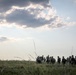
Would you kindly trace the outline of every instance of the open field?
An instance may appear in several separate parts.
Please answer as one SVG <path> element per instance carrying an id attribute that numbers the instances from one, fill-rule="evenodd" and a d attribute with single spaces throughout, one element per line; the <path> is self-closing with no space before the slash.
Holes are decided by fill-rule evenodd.
<path id="1" fill-rule="evenodd" d="M 56 64 L 52 65 L 54 64 L 45 64 L 47 63 L 39 64 L 35 63 L 37 62 L 27 61 L 0 61 L 0 75 L 76 75 L 76 65 L 72 66 L 73 65 L 64 65 L 66 66 Z"/>

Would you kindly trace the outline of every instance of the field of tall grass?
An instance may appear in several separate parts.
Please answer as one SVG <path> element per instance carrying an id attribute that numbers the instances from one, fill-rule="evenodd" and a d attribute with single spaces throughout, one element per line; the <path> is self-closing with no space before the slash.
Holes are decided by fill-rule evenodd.
<path id="1" fill-rule="evenodd" d="M 71 66 L 73 65 L 67 65 L 63 66 L 65 65 L 53 64 L 46 64 L 48 63 L 39 64 L 35 62 L 31 61 L 0 61 L 0 75 L 76 75 L 76 66 L 75 65 Z"/>

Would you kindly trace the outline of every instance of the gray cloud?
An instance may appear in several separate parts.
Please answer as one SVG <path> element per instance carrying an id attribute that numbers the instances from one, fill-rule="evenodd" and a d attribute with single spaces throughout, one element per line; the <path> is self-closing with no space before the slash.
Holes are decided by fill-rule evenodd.
<path id="1" fill-rule="evenodd" d="M 20 25 L 23 26 L 21 25 L 28 27 L 33 27 L 33 28 L 45 25 L 45 24 L 49 24 L 55 20 L 55 16 L 54 18 L 50 18 L 50 20 L 46 20 L 45 18 L 36 18 L 36 14 L 29 14 L 31 13 L 25 10 L 15 10 L 15 11 L 8 15 L 6 17 L 7 22 L 12 23 L 16 22 L 15 23 Z"/>
<path id="2" fill-rule="evenodd" d="M 3 13 L 0 17 L 1 20 L 5 20 L 4 19 L 9 23 L 15 23 L 21 26 L 32 27 L 33 27 L 33 28 L 42 26 L 46 24 L 47 24 L 51 23 L 49 22 L 55 19 L 54 18 L 50 18 L 50 20 L 45 20 L 47 19 L 40 17 L 41 18 L 37 18 L 37 15 L 44 11 L 44 9 L 48 7 L 49 8 L 51 8 L 51 5 L 48 5 L 49 1 L 50 0 L 0 0 L 0 12 L 4 12 Z M 28 8 L 26 9 L 28 10 L 22 9 L 13 9 L 15 10 L 13 11 L 9 14 L 8 14 L 5 16 L 2 15 L 4 14 L 5 15 L 7 11 L 11 10 L 12 9 L 14 8 L 10 8 L 13 6 L 19 6 L 19 8 L 24 7 L 26 8 L 26 7 L 30 5 L 31 4 L 33 4 L 34 6 L 32 8 Z M 35 8 L 34 9 L 35 6 L 36 5 L 40 5 L 40 6 L 44 7 L 42 9 L 40 8 L 42 7 L 38 8 L 38 6 Z M 32 13 L 34 14 L 31 14 Z"/>
<path id="3" fill-rule="evenodd" d="M 50 4 L 49 6 L 49 0 L 0 0 L 0 13 L 1 11 L 0 16 L 0 24 L 1 22 L 3 23 L 7 22 L 5 23 L 15 23 L 17 25 L 23 26 L 24 28 L 27 27 L 36 28 L 42 26 L 46 26 L 47 24 L 47 27 L 52 28 L 57 28 L 65 26 L 69 24 L 73 24 L 71 23 L 67 23 L 66 21 L 66 23 L 60 19 L 60 17 L 56 15 L 55 8 L 54 10 Z M 75 22 L 74 24 L 76 24 Z M 15 7 L 12 7 L 13 6 Z"/>
<path id="4" fill-rule="evenodd" d="M 48 4 L 49 0 L 0 0 L 0 12 L 4 12 L 8 10 L 13 6 L 18 6 L 22 7 L 27 6 L 31 3 L 38 4 L 42 4 L 40 5 L 46 6 Z"/>
<path id="5" fill-rule="evenodd" d="M 10 40 L 6 37 L 0 37 L 0 42 L 4 42 Z"/>
<path id="6" fill-rule="evenodd" d="M 66 24 L 62 22 L 56 24 L 55 22 L 53 23 L 50 25 L 49 24 L 49 28 L 58 28 L 66 26 Z"/>

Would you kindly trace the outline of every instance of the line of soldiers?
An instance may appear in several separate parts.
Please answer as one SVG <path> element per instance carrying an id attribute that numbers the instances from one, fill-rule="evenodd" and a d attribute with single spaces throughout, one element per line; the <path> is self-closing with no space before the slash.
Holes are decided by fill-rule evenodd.
<path id="1" fill-rule="evenodd" d="M 69 64 L 76 65 L 76 55 L 74 58 L 74 55 L 70 56 L 66 58 L 63 56 L 62 59 L 58 56 L 57 59 L 57 61 L 56 60 L 53 56 L 49 56 L 49 54 L 46 58 L 42 55 L 43 56 L 39 56 L 36 58 L 36 62 L 39 63 L 43 63 L 44 62 L 54 64 L 57 62 L 59 65 L 60 64 L 62 63 L 64 66 L 66 63 Z"/>

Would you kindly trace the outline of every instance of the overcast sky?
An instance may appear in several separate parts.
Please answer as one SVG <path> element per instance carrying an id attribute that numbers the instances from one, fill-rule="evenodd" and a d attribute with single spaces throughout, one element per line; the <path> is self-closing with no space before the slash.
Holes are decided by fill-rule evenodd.
<path id="1" fill-rule="evenodd" d="M 0 0 L 0 59 L 10 60 L 15 59 L 23 59 L 27 60 L 31 59 L 31 60 L 35 59 L 36 55 L 41 55 L 48 56 L 46 55 L 54 56 L 55 58 L 59 55 L 60 57 L 64 56 L 66 57 L 72 54 L 76 55 L 76 20 L 76 0 Z"/>

